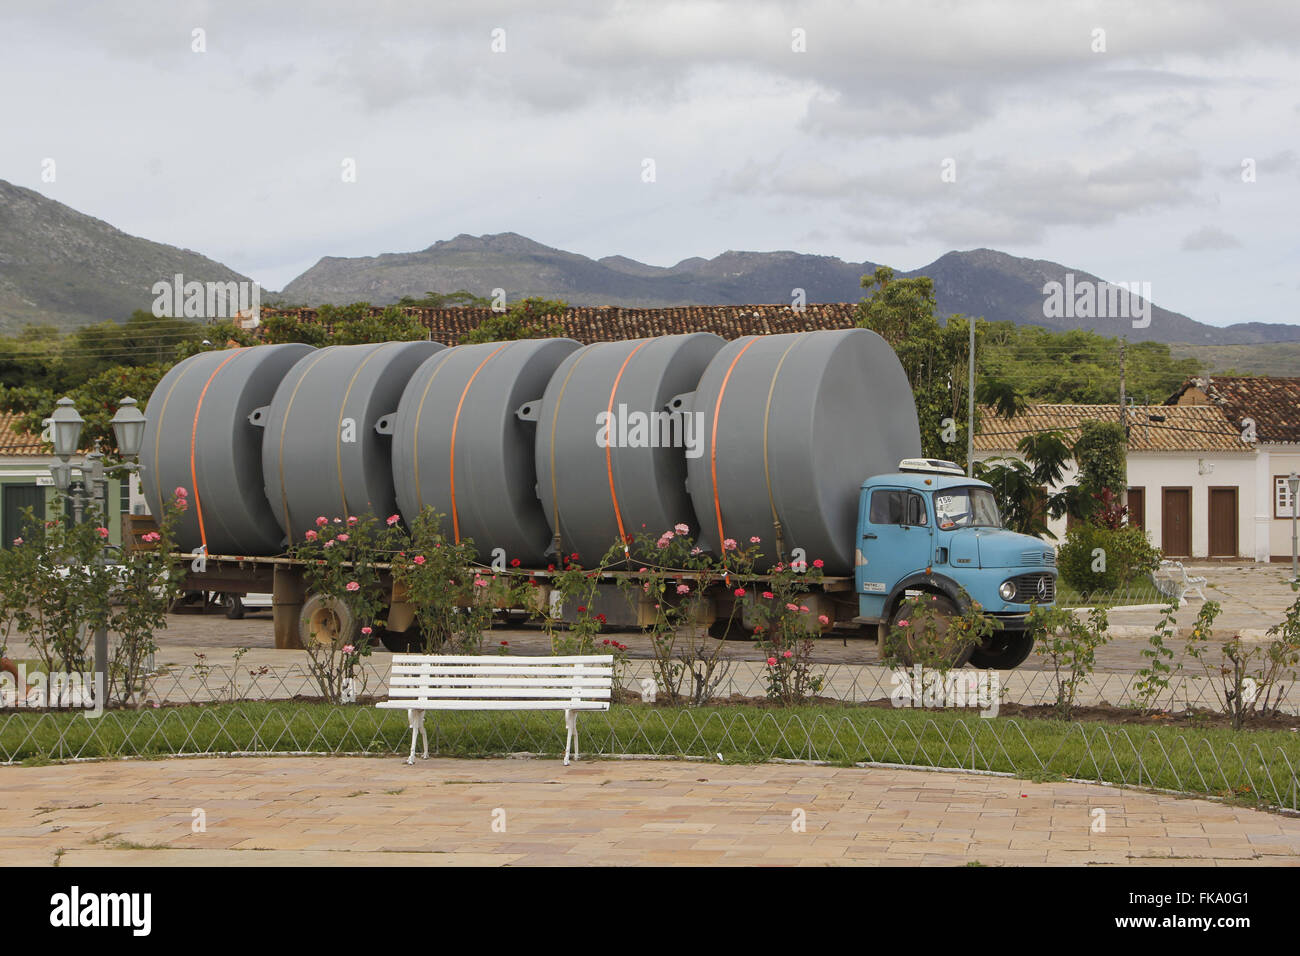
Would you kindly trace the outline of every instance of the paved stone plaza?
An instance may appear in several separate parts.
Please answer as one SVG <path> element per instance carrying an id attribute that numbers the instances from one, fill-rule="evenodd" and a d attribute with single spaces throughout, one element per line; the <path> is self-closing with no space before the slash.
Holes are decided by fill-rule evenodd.
<path id="1" fill-rule="evenodd" d="M 514 865 L 623 864 L 768 865 L 1293 865 L 1300 864 L 1300 820 L 1217 803 L 1088 784 L 1028 782 L 973 774 L 779 764 L 741 765 L 636 760 L 579 762 L 567 768 L 554 759 L 421 760 L 409 768 L 400 758 L 205 758 L 0 768 L 0 865 Z M 1105 832 L 1094 832 L 1098 809 L 1104 810 Z M 202 811 L 205 832 L 193 832 L 196 811 Z"/>

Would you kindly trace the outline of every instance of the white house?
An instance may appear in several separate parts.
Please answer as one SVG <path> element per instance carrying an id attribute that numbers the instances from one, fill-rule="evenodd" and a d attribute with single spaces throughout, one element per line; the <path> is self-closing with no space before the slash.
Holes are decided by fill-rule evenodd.
<path id="1" fill-rule="evenodd" d="M 1267 561 L 1267 535 L 1260 541 L 1261 530 L 1257 521 L 1260 454 L 1257 445 L 1247 441 L 1217 405 L 1186 405 L 1130 406 L 1126 412 L 1129 522 L 1144 528 L 1150 540 L 1170 557 L 1251 557 Z M 986 408 L 974 442 L 976 460 L 1020 456 L 1015 446 L 1026 435 L 1056 429 L 1073 442 L 1085 420 L 1120 422 L 1119 405 L 1044 405 L 1033 405 L 1011 419 L 998 418 Z M 1049 521 L 1049 528 L 1059 541 L 1065 537 L 1066 518 Z M 1071 461 L 1061 485 L 1075 484 L 1077 469 Z"/>
<path id="2" fill-rule="evenodd" d="M 1291 554 L 1291 518 L 1293 506 L 1285 478 L 1293 472 L 1300 472 L 1300 378 L 1215 376 L 1190 380 L 1166 403 L 1171 410 L 1191 408 L 1214 408 L 1222 413 L 1230 425 L 1251 440 L 1256 453 L 1254 475 L 1247 479 L 1250 490 L 1243 484 L 1242 498 L 1252 500 L 1252 508 L 1246 520 L 1253 526 L 1253 535 L 1243 536 L 1243 547 L 1253 546 L 1253 550 L 1244 550 L 1259 560 L 1289 561 Z"/>

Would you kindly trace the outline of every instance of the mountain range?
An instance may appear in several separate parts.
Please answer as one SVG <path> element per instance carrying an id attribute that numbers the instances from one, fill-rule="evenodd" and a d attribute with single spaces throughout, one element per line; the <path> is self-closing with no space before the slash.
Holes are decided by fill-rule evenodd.
<path id="1" fill-rule="evenodd" d="M 573 305 L 643 307 L 726 304 L 790 303 L 794 289 L 803 289 L 807 303 L 856 301 L 862 297 L 861 276 L 874 272 L 878 264 L 787 251 L 767 252 L 728 251 L 712 258 L 688 258 L 666 268 L 615 255 L 596 259 L 544 245 L 513 232 L 480 236 L 460 235 L 418 251 L 357 258 L 325 257 L 277 292 L 263 292 L 263 301 L 312 306 L 366 301 L 383 306 L 404 297 L 464 289 L 485 296 L 500 287 L 511 301 L 527 296 L 563 299 Z M 248 278 L 198 253 L 135 237 L 38 193 L 0 180 L 0 332 L 10 333 L 33 321 L 69 328 L 107 319 L 123 319 L 134 310 L 151 308 L 153 284 L 179 273 L 188 281 L 240 281 Z M 1149 325 L 1135 324 L 1127 318 L 1096 318 L 1072 313 L 1044 315 L 1045 286 L 1056 281 L 1071 289 L 1105 282 L 1085 270 L 985 249 L 949 252 L 928 265 L 899 275 L 932 277 L 941 314 L 960 313 L 1056 329 L 1089 328 L 1106 335 L 1208 346 L 1300 341 L 1300 326 L 1254 322 L 1215 327 L 1151 304 Z"/>

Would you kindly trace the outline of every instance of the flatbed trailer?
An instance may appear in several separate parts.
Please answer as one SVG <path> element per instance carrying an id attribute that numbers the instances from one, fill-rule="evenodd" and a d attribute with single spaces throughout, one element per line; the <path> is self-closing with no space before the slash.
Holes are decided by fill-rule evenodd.
<path id="1" fill-rule="evenodd" d="M 170 558 L 186 566 L 183 590 L 237 596 L 258 593 L 271 593 L 275 647 L 281 649 L 300 648 L 304 613 L 310 594 L 303 562 L 288 556 L 264 557 L 172 553 Z M 745 637 L 753 624 L 745 619 L 745 607 L 734 594 L 735 587 L 759 587 L 771 578 L 761 574 L 733 575 L 725 579 L 692 571 L 662 571 L 673 582 L 689 583 L 708 579 L 699 603 L 696 623 L 709 628 L 716 637 Z M 650 598 L 630 599 L 626 583 L 643 579 L 644 575 L 631 571 L 601 571 L 591 603 L 592 611 L 602 613 L 610 627 L 644 627 L 653 621 L 656 613 Z M 852 577 L 831 576 L 811 581 L 801 601 L 813 623 L 824 615 L 830 623 L 817 625 L 821 631 L 856 623 L 857 601 Z M 392 580 L 387 563 L 376 564 L 385 594 L 385 618 L 388 623 L 379 636 L 387 647 L 405 647 L 415 623 L 415 611 Z M 550 582 L 556 572 L 543 569 L 513 568 L 507 573 L 530 581 L 536 589 L 536 608 L 548 608 L 555 619 L 570 619 L 574 609 L 564 608 Z M 527 609 L 501 609 L 504 614 Z M 876 637 L 874 626 L 867 636 Z"/>

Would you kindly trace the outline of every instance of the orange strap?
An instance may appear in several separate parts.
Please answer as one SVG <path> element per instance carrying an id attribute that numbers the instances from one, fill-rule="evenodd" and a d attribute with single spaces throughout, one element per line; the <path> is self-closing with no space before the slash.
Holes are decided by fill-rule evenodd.
<path id="1" fill-rule="evenodd" d="M 456 544 L 460 543 L 458 512 L 456 504 L 455 469 L 455 454 L 458 423 L 466 396 L 476 377 L 485 365 L 510 343 L 503 343 L 486 357 L 478 366 L 468 380 L 461 394 L 453 421 L 453 426 L 451 435 L 449 459 L 449 479 L 454 538 Z"/>
<path id="2" fill-rule="evenodd" d="M 620 542 L 626 553 L 628 549 L 626 535 L 618 499 L 612 467 L 612 442 L 607 442 L 605 450 L 609 487 L 617 524 Z M 641 347 L 647 344 L 651 340 L 642 340 L 626 357 L 616 376 L 611 389 L 607 414 L 611 417 L 607 420 L 612 422 L 613 410 L 616 392 L 623 374 L 631 359 Z"/>
<path id="3" fill-rule="evenodd" d="M 725 541 L 719 496 L 717 474 L 717 433 L 721 404 L 732 372 L 747 349 L 758 341 L 759 337 L 755 336 L 738 351 L 725 374 L 716 400 L 711 431 L 711 473 L 713 488 L 713 499 L 718 531 L 718 543 L 719 553 L 725 563 L 726 550 L 723 542 Z"/>
<path id="4" fill-rule="evenodd" d="M 242 349 L 236 348 L 214 369 L 204 384 L 196 404 L 192 429 L 190 455 L 191 474 L 195 508 L 199 527 L 201 543 L 205 552 L 207 551 L 206 535 L 197 478 L 196 457 L 196 448 L 197 428 L 200 414 L 208 388 L 215 377 Z"/>

